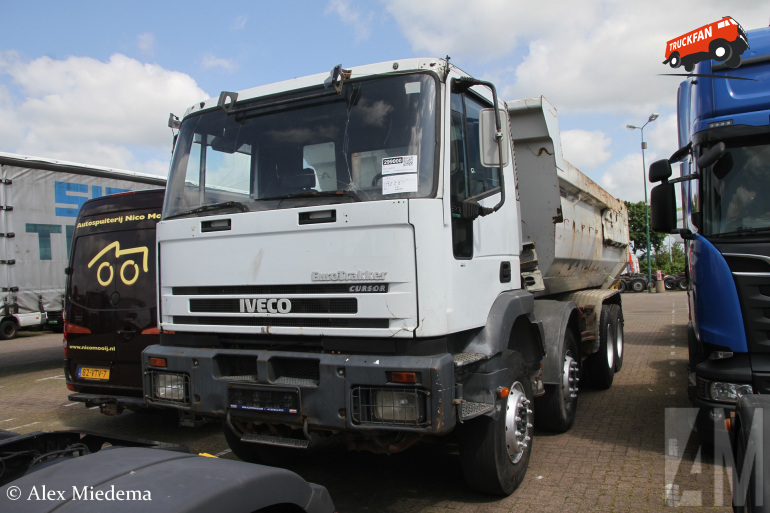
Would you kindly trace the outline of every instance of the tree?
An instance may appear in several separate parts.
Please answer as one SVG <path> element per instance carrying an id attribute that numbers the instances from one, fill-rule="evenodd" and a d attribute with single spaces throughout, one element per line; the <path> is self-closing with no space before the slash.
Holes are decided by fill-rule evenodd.
<path id="1" fill-rule="evenodd" d="M 625 203 L 628 209 L 630 240 L 634 253 L 639 255 L 640 267 L 642 266 L 642 259 L 646 270 L 646 255 L 647 247 L 645 202 L 632 203 L 625 200 Z M 650 245 L 654 250 L 654 254 L 660 253 L 666 234 L 650 231 Z"/>

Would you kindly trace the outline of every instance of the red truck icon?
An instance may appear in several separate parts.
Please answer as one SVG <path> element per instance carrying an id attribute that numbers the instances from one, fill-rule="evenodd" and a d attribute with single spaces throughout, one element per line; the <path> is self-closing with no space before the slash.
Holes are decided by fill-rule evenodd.
<path id="1" fill-rule="evenodd" d="M 684 65 L 686 72 L 693 71 L 695 64 L 706 59 L 712 59 L 722 62 L 730 68 L 737 68 L 741 62 L 741 55 L 749 46 L 745 30 L 732 18 L 728 16 L 718 21 L 703 26 L 667 42 L 665 54 L 666 59 L 662 64 L 669 64 L 673 69 Z"/>

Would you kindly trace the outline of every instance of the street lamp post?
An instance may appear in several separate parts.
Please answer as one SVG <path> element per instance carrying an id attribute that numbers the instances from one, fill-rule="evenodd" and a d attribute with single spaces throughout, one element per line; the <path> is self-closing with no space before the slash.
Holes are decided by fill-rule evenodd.
<path id="1" fill-rule="evenodd" d="M 647 124 L 655 120 L 660 116 L 656 113 L 652 113 L 645 124 L 640 127 L 629 124 L 627 124 L 627 129 L 639 129 L 641 133 L 641 146 L 643 161 L 643 176 L 645 200 L 645 215 L 646 237 L 647 245 L 646 243 L 648 278 L 648 292 L 651 293 L 652 291 L 651 287 L 652 283 L 650 253 L 649 210 L 647 187 L 647 182 L 645 158 L 644 150 L 646 149 L 646 143 L 644 140 L 643 131 Z"/>

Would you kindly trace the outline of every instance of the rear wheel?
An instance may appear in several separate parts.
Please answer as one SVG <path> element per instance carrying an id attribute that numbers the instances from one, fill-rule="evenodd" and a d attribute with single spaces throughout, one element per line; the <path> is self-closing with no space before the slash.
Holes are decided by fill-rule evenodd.
<path id="1" fill-rule="evenodd" d="M 610 305 L 603 305 L 601 309 L 600 322 L 600 343 L 598 351 L 592 355 L 585 361 L 584 368 L 584 377 L 592 385 L 598 388 L 607 389 L 611 387 L 614 379 L 615 367 L 615 352 L 616 322 L 612 315 Z"/>
<path id="2" fill-rule="evenodd" d="M 497 412 L 497 418 L 484 416 L 469 422 L 461 437 L 460 446 L 460 455 L 464 477 L 469 486 L 479 491 L 497 495 L 510 495 L 521 483 L 525 475 L 532 448 L 533 420 L 531 383 L 520 354 L 512 351 L 506 351 L 503 356 L 506 363 L 506 382 L 510 392 L 507 397 L 498 402 L 501 410 Z"/>
<path id="3" fill-rule="evenodd" d="M 614 367 L 615 373 L 619 372 L 622 368 L 624 351 L 624 325 L 621 306 L 615 304 L 610 305 L 611 317 L 614 322 L 615 337 L 614 342 L 615 353 L 614 358 Z"/>
<path id="4" fill-rule="evenodd" d="M 671 68 L 678 68 L 681 64 L 680 56 L 679 56 L 678 52 L 674 52 L 670 57 L 669 60 L 669 64 Z"/>
<path id="5" fill-rule="evenodd" d="M 631 281 L 631 289 L 635 292 L 641 292 L 645 290 L 646 288 L 646 284 L 644 280 L 640 279 L 636 279 Z"/>
<path id="6" fill-rule="evenodd" d="M 625 281 L 621 279 L 617 283 L 617 290 L 622 293 L 623 291 L 624 293 L 627 289 L 627 285 Z"/>
<path id="7" fill-rule="evenodd" d="M 679 290 L 686 291 L 687 289 L 687 281 L 685 277 L 681 278 L 677 281 L 677 287 Z"/>
<path id="8" fill-rule="evenodd" d="M 539 428 L 554 432 L 565 432 L 569 430 L 574 422 L 578 401 L 578 386 L 580 371 L 580 358 L 574 333 L 568 330 L 565 334 L 562 351 L 562 365 L 559 385 L 545 385 L 546 391 L 545 395 L 535 400 L 537 414 L 536 423 Z"/>
<path id="9" fill-rule="evenodd" d="M 15 337 L 17 332 L 17 326 L 14 320 L 10 319 L 7 319 L 0 322 L 0 339 L 6 340 L 11 339 Z"/>
<path id="10" fill-rule="evenodd" d="M 668 276 L 664 278 L 664 285 L 666 290 L 674 290 L 676 285 L 676 281 L 674 277 L 668 277 Z"/>

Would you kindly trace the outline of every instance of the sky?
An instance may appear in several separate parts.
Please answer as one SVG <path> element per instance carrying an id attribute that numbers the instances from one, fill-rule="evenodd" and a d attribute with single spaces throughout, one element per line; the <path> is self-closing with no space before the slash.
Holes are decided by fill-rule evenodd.
<path id="1" fill-rule="evenodd" d="M 564 157 L 619 199 L 636 202 L 645 199 L 640 130 L 627 130 L 626 124 L 642 126 L 653 112 L 660 116 L 644 128 L 646 166 L 676 151 L 676 89 L 683 78 L 669 75 L 678 71 L 662 64 L 667 41 L 729 14 L 747 30 L 769 25 L 770 5 L 765 1 L 726 2 L 714 0 L 646 0 L 640 3 L 623 0 L 549 0 L 545 3 L 520 0 L 265 0 L 209 2 L 186 0 L 115 2 L 100 0 L 40 0 L 33 2 L 0 0 L 0 151 L 167 176 L 172 142 L 169 113 L 181 116 L 190 105 L 232 91 L 331 70 L 338 63 L 345 67 L 415 57 L 445 57 L 472 76 L 494 82 L 505 100 L 545 96 L 558 110 Z"/>

